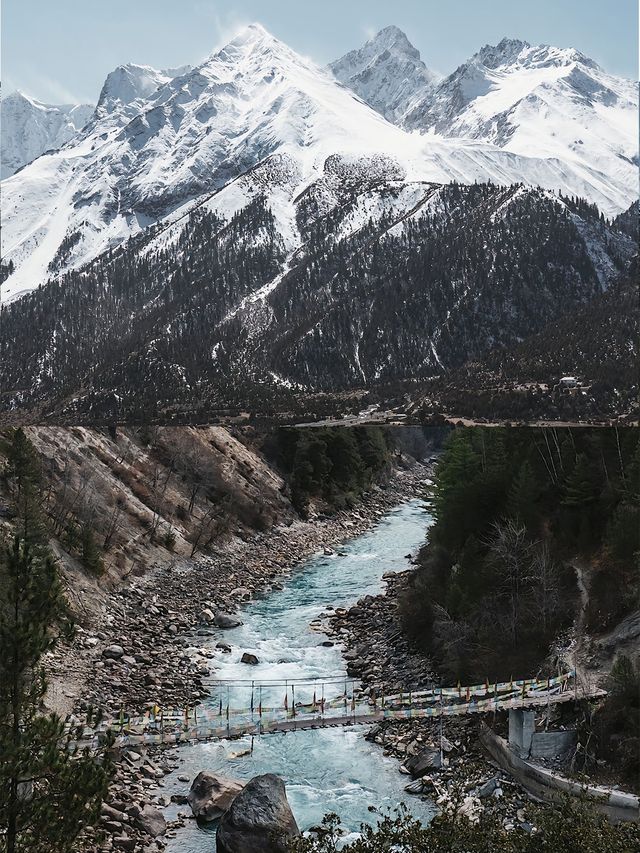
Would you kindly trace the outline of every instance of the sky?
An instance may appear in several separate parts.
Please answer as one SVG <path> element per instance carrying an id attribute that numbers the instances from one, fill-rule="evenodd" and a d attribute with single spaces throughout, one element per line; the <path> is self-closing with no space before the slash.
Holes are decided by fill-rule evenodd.
<path id="1" fill-rule="evenodd" d="M 162 68 L 198 63 L 232 37 L 244 25 L 256 21 L 297 51 L 322 65 L 359 46 L 381 28 L 393 23 L 405 31 L 429 68 L 447 75 L 485 44 L 496 44 L 503 36 L 579 49 L 612 73 L 638 79 L 638 0 L 392 0 L 321 0 L 314 2 L 299 0 L 96 0 L 2 0 L 2 88 L 6 93 L 17 88 L 47 103 L 95 102 L 107 73 L 120 64 L 131 62 Z"/>

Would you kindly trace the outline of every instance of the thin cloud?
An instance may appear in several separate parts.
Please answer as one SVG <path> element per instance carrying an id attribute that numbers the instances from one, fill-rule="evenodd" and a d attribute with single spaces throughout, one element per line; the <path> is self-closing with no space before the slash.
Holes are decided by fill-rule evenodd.
<path id="1" fill-rule="evenodd" d="M 194 6 L 196 12 L 211 21 L 213 25 L 212 40 L 212 47 L 211 52 L 215 52 L 219 50 L 223 47 L 251 23 L 255 23 L 250 18 L 234 9 L 222 15 L 217 10 L 214 5 L 200 0 Z"/>
<path id="2" fill-rule="evenodd" d="M 33 72 L 31 76 L 32 78 L 32 85 L 36 87 L 38 91 L 42 93 L 40 99 L 56 104 L 92 103 L 92 99 L 88 98 L 80 97 L 78 93 L 70 90 L 58 81 L 46 75 L 43 75 Z"/>

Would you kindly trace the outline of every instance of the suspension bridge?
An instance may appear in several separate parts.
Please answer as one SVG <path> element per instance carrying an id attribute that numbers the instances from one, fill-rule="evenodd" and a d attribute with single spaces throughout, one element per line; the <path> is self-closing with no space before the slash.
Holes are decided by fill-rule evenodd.
<path id="1" fill-rule="evenodd" d="M 450 687 L 431 686 L 425 689 L 387 695 L 371 688 L 367 694 L 362 692 L 359 681 L 342 676 L 322 679 L 279 681 L 216 681 L 211 684 L 212 696 L 205 705 L 180 709 L 151 706 L 141 715 L 130 715 L 122 709 L 118 718 L 101 721 L 95 728 L 86 727 L 79 740 L 97 747 L 109 732 L 116 745 L 151 744 L 168 744 L 211 739 L 232 739 L 253 735 L 375 723 L 391 719 L 436 718 L 542 707 L 604 696 L 605 692 L 577 678 L 574 670 L 553 677 Z"/>

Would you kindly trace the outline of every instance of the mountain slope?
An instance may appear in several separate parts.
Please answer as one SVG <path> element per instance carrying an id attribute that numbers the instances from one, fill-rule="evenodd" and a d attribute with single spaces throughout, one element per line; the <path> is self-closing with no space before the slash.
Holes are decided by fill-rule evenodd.
<path id="1" fill-rule="evenodd" d="M 93 105 L 83 104 L 61 105 L 46 105 L 17 91 L 2 98 L 0 102 L 1 154 L 1 179 L 7 178 L 47 150 L 59 148 L 75 136 L 90 119 L 94 109 Z"/>
<path id="2" fill-rule="evenodd" d="M 388 26 L 368 41 L 362 48 L 351 51 L 341 58 L 328 65 L 336 79 L 355 92 L 374 109 L 391 122 L 397 123 L 410 107 L 416 97 L 432 86 L 438 78 L 434 72 L 430 71 L 420 58 L 420 53 L 409 41 L 404 33 L 395 26 Z"/>
<path id="3" fill-rule="evenodd" d="M 522 186 L 406 184 L 345 187 L 344 179 L 333 185 L 325 175 L 298 201 L 297 224 L 306 241 L 291 251 L 281 238 L 277 218 L 261 195 L 229 219 L 204 205 L 180 223 L 104 255 L 88 267 L 4 307 L 0 365 L 3 412 L 38 410 L 46 419 L 160 417 L 178 409 L 191 414 L 229 409 L 290 411 L 296 397 L 321 392 L 341 392 L 399 380 L 429 377 L 483 356 L 495 345 L 509 349 L 561 315 L 590 302 L 607 289 L 636 248 L 634 240 L 604 221 L 593 206 Z M 331 189 L 337 195 L 323 216 L 316 211 Z"/>
<path id="4" fill-rule="evenodd" d="M 13 265 L 1 292 L 5 302 L 24 294 L 53 276 L 78 267 L 154 225 L 169 229 L 201 204 L 213 208 L 226 219 L 249 204 L 257 194 L 265 194 L 278 219 L 276 226 L 283 244 L 292 252 L 304 242 L 297 218 L 303 206 L 307 221 L 326 213 L 345 189 L 366 191 L 372 184 L 405 185 L 407 202 L 417 182 L 490 181 L 503 184 L 523 182 L 582 196 L 601 204 L 605 212 L 618 212 L 629 205 L 634 189 L 626 184 L 623 190 L 602 171 L 555 158 L 535 159 L 479 141 L 407 133 L 387 121 L 328 74 L 297 54 L 254 24 L 198 67 L 163 82 L 148 94 L 158 80 L 148 69 L 137 72 L 119 70 L 108 86 L 94 119 L 79 137 L 59 151 L 43 156 L 2 184 L 3 262 Z"/>

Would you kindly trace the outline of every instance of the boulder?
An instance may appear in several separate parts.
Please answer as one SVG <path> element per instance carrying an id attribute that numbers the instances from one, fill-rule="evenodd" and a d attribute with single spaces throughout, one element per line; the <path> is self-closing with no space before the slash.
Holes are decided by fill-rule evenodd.
<path id="1" fill-rule="evenodd" d="M 148 835 L 155 837 L 163 835 L 166 831 L 167 827 L 165 819 L 162 812 L 152 806 L 147 804 L 141 810 L 135 821 L 137 827 Z"/>
<path id="2" fill-rule="evenodd" d="M 102 655 L 106 658 L 117 660 L 123 657 L 125 653 L 123 647 L 116 644 L 112 644 L 103 650 Z"/>
<path id="3" fill-rule="evenodd" d="M 219 629 L 231 629 L 239 626 L 243 623 L 235 617 L 221 611 L 219 611 L 215 614 L 214 623 Z"/>
<path id="4" fill-rule="evenodd" d="M 410 757 L 405 763 L 405 765 L 414 778 L 418 778 L 441 767 L 441 757 L 439 749 L 427 748 L 422 749 L 419 753 Z"/>
<path id="5" fill-rule="evenodd" d="M 290 839 L 301 835 L 287 799 L 284 781 L 274 774 L 266 774 L 253 778 L 233 801 L 230 807 L 222 817 L 216 837 L 216 853 L 285 853 Z"/>
<path id="6" fill-rule="evenodd" d="M 206 771 L 201 771 L 196 777 L 193 782 L 186 801 L 190 806 L 195 817 L 207 822 L 218 819 L 229 807 L 234 799 L 245 786 L 239 781 Z"/>
<path id="7" fill-rule="evenodd" d="M 245 600 L 252 598 L 252 592 L 249 588 L 245 587 L 238 587 L 231 591 L 230 595 L 233 597 L 237 597 L 241 598 Z"/>
<path id="8" fill-rule="evenodd" d="M 258 665 L 259 661 L 258 657 L 252 653 L 244 652 L 241 658 L 241 662 L 245 664 L 252 665 Z"/>
<path id="9" fill-rule="evenodd" d="M 485 798 L 494 795 L 494 793 L 499 786 L 499 777 L 497 776 L 490 779 L 481 786 L 478 792 L 478 796 L 481 798 Z"/>
<path id="10" fill-rule="evenodd" d="M 200 614 L 200 620 L 203 622 L 210 623 L 214 622 L 215 618 L 215 614 L 213 612 L 210 608 L 203 608 Z"/>

